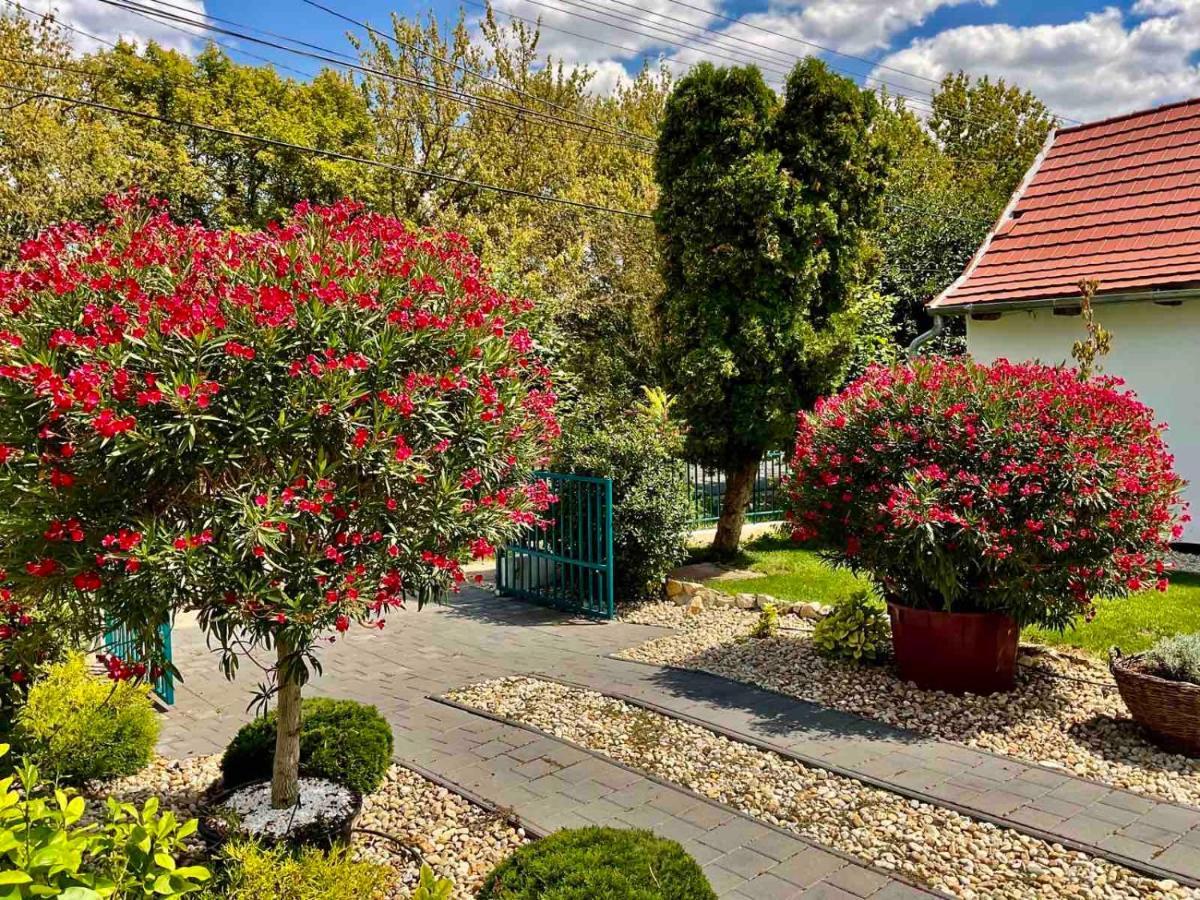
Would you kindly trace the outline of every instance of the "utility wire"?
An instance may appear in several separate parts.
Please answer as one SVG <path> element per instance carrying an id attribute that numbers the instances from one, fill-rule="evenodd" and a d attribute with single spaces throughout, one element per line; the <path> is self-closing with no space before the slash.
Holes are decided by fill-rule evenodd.
<path id="1" fill-rule="evenodd" d="M 49 20 L 57 26 L 95 41 L 111 48 L 117 48 L 117 43 L 90 33 L 60 20 L 50 12 L 39 12 L 23 6 L 13 0 L 4 0 L 4 2 L 18 11 L 38 20 Z"/>
<path id="2" fill-rule="evenodd" d="M 247 141 L 270 147 L 317 155 L 336 160 L 361 164 L 412 175 L 549 203 L 554 203 L 587 210 L 647 220 L 654 219 L 651 214 L 536 193 L 372 159 L 255 135 L 211 125 L 183 120 L 125 108 L 101 102 L 40 91 L 0 82 L 1 89 L 75 106 L 80 106 L 159 123 Z"/>
<path id="3" fill-rule="evenodd" d="M 309 79 L 315 77 L 313 73 L 299 70 L 212 38 L 211 35 L 203 34 L 205 40 L 227 50 L 258 59 L 274 67 L 284 69 Z M 584 135 L 565 134 L 557 136 L 556 140 L 568 141 L 596 146 L 613 147 L 623 149 L 632 149 L 638 152 L 645 152 L 638 148 L 631 148 L 627 143 L 617 140 L 607 141 Z M 441 124 L 437 127 L 466 130 L 472 128 L 469 123 L 450 122 Z M 295 40 L 278 34 L 249 26 L 243 26 L 252 31 L 277 37 L 283 40 Z M 184 26 L 164 21 L 159 24 L 164 24 L 181 32 L 190 34 L 195 32 L 183 32 Z M 157 4 L 175 9 L 188 9 L 158 0 L 154 0 Z M 212 16 L 206 18 L 234 25 L 238 23 Z M 152 18 L 149 14 L 137 12 L 136 14 L 145 18 Z M 517 121 L 525 121 L 518 114 Z M 27 62 L 22 60 L 12 60 L 16 62 Z M 348 54 L 340 54 L 352 59 Z M 330 49 L 329 53 L 337 53 Z M 306 42 L 295 41 L 302 44 Z"/>
<path id="4" fill-rule="evenodd" d="M 234 138 L 271 147 L 312 154 L 339 161 L 350 162 L 402 173 L 549 203 L 554 203 L 592 211 L 619 215 L 648 221 L 654 218 L 652 214 L 595 204 L 526 191 L 344 153 L 259 136 L 211 125 L 172 118 L 95 101 L 61 95 L 0 82 L 0 89 L 7 90 L 26 95 L 31 99 L 45 99 L 73 106 L 80 106 L 167 125 Z M 9 61 L 69 72 L 78 72 L 82 70 L 43 63 L 36 63 L 4 57 Z M 887 207 L 923 213 L 928 211 L 897 201 L 887 201 Z M 938 213 L 938 218 L 951 219 L 973 225 L 979 222 L 955 215 Z"/>
<path id="5" fill-rule="evenodd" d="M 617 31 L 649 38 L 659 43 L 708 55 L 715 55 L 722 59 L 741 64 L 755 62 L 782 74 L 787 74 L 787 69 L 780 69 L 777 64 L 737 48 L 721 47 L 742 55 L 734 56 L 672 39 L 661 32 L 656 33 L 636 30 L 624 25 L 586 15 L 555 5 L 553 0 L 526 0 L 531 4 L 569 16 L 596 23 Z M 635 56 L 647 56 L 646 51 L 548 25 L 540 20 L 534 21 L 502 9 L 496 10 L 512 18 L 538 28 L 551 29 L 587 40 L 615 47 Z M 922 107 L 931 108 L 928 102 L 932 97 L 915 96 L 905 93 L 894 85 L 872 76 L 868 79 L 889 87 L 892 96 L 903 98 Z M 988 127 L 989 123 L 973 117 L 942 112 L 944 118 Z M 632 20 L 653 29 L 656 23 L 647 23 L 638 17 L 614 12 L 604 14 L 620 18 L 624 21 Z M 593 6 L 583 6 L 582 0 L 557 0 L 568 4 L 594 10 Z M 861 74 L 831 64 L 832 68 L 860 78 Z M 486 10 L 487 6 L 473 0 L 461 0 L 469 5 Z M 678 66 L 685 71 L 693 67 L 681 62 L 666 60 L 669 64 Z M 881 88 L 866 88 L 878 92 Z"/>
<path id="6" fill-rule="evenodd" d="M 349 16 L 316 0 L 303 0 L 303 2 L 339 19 L 364 30 L 371 35 L 390 41 L 397 46 L 454 68 L 519 95 L 567 113 L 603 125 L 607 124 L 597 117 L 573 109 L 519 88 L 500 79 L 489 76 L 465 65 L 443 57 L 374 28 L 368 23 Z M 655 138 L 650 135 L 616 126 L 611 126 L 634 139 L 653 142 Z"/>
<path id="7" fill-rule="evenodd" d="M 423 79 L 400 75 L 357 63 L 346 62 L 332 57 L 324 47 L 321 52 L 304 50 L 222 27 L 198 22 L 128 0 L 97 0 L 107 5 L 145 16 L 179 22 L 207 31 L 230 35 L 237 38 L 359 72 L 363 74 L 386 79 L 424 90 L 470 105 L 484 105 L 506 110 L 550 124 L 559 124 L 579 130 L 603 133 L 620 137 L 620 132 L 611 128 L 563 118 L 546 112 L 532 109 L 504 99 L 477 95 L 459 88 L 445 87 Z M 651 152 L 648 142 L 645 148 L 629 147 L 629 149 L 647 153 Z"/>

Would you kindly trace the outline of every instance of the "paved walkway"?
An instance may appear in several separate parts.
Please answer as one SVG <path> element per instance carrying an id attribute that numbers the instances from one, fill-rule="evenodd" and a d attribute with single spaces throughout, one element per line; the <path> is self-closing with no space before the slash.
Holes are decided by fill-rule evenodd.
<path id="1" fill-rule="evenodd" d="M 431 697 L 480 680 L 532 671 L 580 680 L 624 664 L 606 659 L 604 655 L 663 633 L 659 628 L 568 619 L 558 613 L 471 590 L 450 605 L 392 614 L 384 632 L 353 631 L 323 654 L 324 672 L 306 687 L 307 693 L 350 698 L 376 705 L 394 727 L 397 757 L 512 813 L 536 833 L 585 824 L 647 827 L 679 841 L 701 864 L 720 897 L 738 900 L 873 898 L 877 900 L 918 900 L 932 895 L 788 833 L 564 743 L 436 701 Z M 183 626 L 173 633 L 175 658 L 186 679 L 177 686 L 175 707 L 166 714 L 159 750 L 175 757 L 220 752 L 251 713 L 245 709 L 261 673 L 244 660 L 236 683 L 225 682 L 198 628 Z"/>
<path id="2" fill-rule="evenodd" d="M 306 691 L 374 703 L 393 724 L 397 756 L 510 810 L 537 831 L 590 822 L 647 826 L 681 840 L 702 864 L 723 897 L 913 897 L 912 887 L 682 790 L 658 782 L 556 740 L 434 701 L 433 697 L 473 682 L 513 674 L 538 674 L 620 696 L 886 788 L 944 805 L 1183 881 L 1200 878 L 1200 810 L 1154 801 L 1006 758 L 927 739 L 849 715 L 706 675 L 615 660 L 607 655 L 664 632 L 655 627 L 570 620 L 557 613 L 472 590 L 445 606 L 395 613 L 382 633 L 355 630 L 323 653 L 324 671 Z M 219 752 L 251 713 L 245 708 L 260 674 L 245 660 L 237 683 L 225 682 L 198 629 L 182 627 L 175 632 L 175 657 L 184 674 L 174 710 L 167 714 L 159 749 L 171 756 Z"/>

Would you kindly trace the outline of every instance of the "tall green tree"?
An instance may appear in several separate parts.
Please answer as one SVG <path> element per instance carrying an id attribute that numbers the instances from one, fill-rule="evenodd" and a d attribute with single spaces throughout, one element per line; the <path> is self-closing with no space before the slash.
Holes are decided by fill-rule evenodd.
<path id="1" fill-rule="evenodd" d="M 736 551 L 750 493 L 764 452 L 780 446 L 792 431 L 795 414 L 837 383 L 847 367 L 855 339 L 857 304 L 876 258 L 868 237 L 879 215 L 888 166 L 888 147 L 872 132 L 879 105 L 873 96 L 811 57 L 799 63 L 787 78 L 782 104 L 754 67 L 718 68 L 702 63 L 679 82 L 666 105 L 655 164 L 661 199 L 656 212 L 665 286 L 658 305 L 664 365 L 687 426 L 691 457 L 725 472 L 726 490 L 713 548 L 719 555 Z"/>
<path id="2" fill-rule="evenodd" d="M 961 274 L 1039 152 L 1055 119 L 1036 97 L 1001 80 L 971 79 L 961 72 L 945 78 L 933 96 L 933 113 L 923 122 L 897 97 L 885 103 L 878 125 L 879 134 L 893 149 L 897 161 L 886 190 L 885 212 L 875 237 L 884 254 L 878 284 L 881 294 L 894 298 L 893 317 L 896 341 L 905 346 L 932 324 L 924 305 Z M 962 348 L 962 322 L 956 320 L 939 350 L 953 352 Z"/>

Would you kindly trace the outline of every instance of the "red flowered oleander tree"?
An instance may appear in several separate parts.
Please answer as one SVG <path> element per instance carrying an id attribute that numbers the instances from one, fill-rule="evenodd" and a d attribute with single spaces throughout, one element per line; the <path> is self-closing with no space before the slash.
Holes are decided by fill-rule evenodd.
<path id="1" fill-rule="evenodd" d="M 164 211 L 131 195 L 110 201 L 111 219 L 97 227 L 64 224 L 23 245 L 19 266 L 0 273 L 0 525 L 5 609 L 28 627 L 72 615 L 81 634 L 96 634 L 106 616 L 136 631 L 139 657 L 107 660 L 113 677 L 152 675 L 165 661 L 157 656 L 155 628 L 175 611 L 192 610 L 222 652 L 222 666 L 231 677 L 241 656 L 273 649 L 265 693 L 275 697 L 280 722 L 271 800 L 278 807 L 298 799 L 299 693 L 310 671 L 320 671 L 316 649 L 357 624 L 383 628 L 386 612 L 411 600 L 420 605 L 463 582 L 463 562 L 486 555 L 518 529 L 536 523 L 553 499 L 544 483 L 528 478 L 558 432 L 551 379 L 528 330 L 531 303 L 500 293 L 459 235 L 412 231 L 395 219 L 364 212 L 354 203 L 298 208 L 292 218 L 261 233 L 222 232 L 173 223 Z M 9 658 L 8 681 L 23 674 Z"/>
<path id="2" fill-rule="evenodd" d="M 1166 589 L 1164 555 L 1181 533 L 1179 499 L 1181 484 L 1152 412 L 1111 377 L 1081 381 L 1072 369 L 1000 361 L 987 367 L 965 359 L 937 358 L 889 368 L 878 366 L 800 419 L 788 488 L 793 536 L 826 549 L 835 561 L 875 579 L 889 601 L 901 606 L 959 612 L 1004 612 L 1019 623 L 1064 628 L 1079 614 L 1091 615 L 1093 598 L 1121 596 L 1153 585 Z"/>

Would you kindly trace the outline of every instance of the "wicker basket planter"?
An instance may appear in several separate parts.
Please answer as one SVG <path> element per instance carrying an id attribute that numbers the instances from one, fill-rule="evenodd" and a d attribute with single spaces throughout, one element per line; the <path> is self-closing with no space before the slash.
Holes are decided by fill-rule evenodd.
<path id="1" fill-rule="evenodd" d="M 1142 656 L 1123 657 L 1115 650 L 1110 659 L 1110 669 L 1116 681 L 1120 693 L 1133 718 L 1146 730 L 1157 745 L 1171 752 L 1200 757 L 1200 685 L 1162 678 L 1144 671 Z"/>

